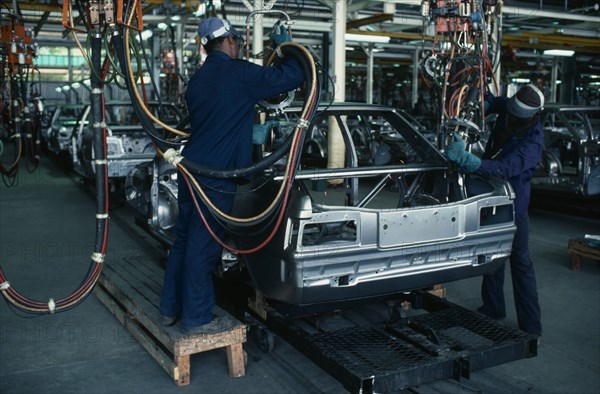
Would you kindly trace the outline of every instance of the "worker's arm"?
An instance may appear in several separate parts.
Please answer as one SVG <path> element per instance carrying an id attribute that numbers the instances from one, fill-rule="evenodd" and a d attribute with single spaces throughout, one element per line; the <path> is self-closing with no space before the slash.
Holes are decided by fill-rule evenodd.
<path id="1" fill-rule="evenodd" d="M 295 60 L 287 57 L 282 65 L 268 66 L 264 67 L 249 63 L 245 69 L 244 83 L 248 92 L 257 100 L 263 100 L 295 89 L 304 82 L 304 75 L 300 64 Z"/>
<path id="2" fill-rule="evenodd" d="M 543 150 L 543 132 L 541 127 L 535 127 L 534 130 L 524 137 L 519 139 L 517 143 L 513 145 L 509 152 L 503 152 L 497 160 L 482 160 L 480 165 L 476 172 L 480 174 L 505 179 L 509 179 L 519 175 L 526 171 L 533 169 L 539 161 Z"/>

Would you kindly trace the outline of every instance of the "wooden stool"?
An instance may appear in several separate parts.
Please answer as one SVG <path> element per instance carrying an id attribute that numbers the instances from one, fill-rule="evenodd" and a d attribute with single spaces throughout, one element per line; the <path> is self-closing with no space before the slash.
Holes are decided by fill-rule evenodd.
<path id="1" fill-rule="evenodd" d="M 574 271 L 578 271 L 580 269 L 581 261 L 581 257 L 586 257 L 595 260 L 600 263 L 600 249 L 590 248 L 586 243 L 584 239 L 580 238 L 576 238 L 574 239 L 570 239 L 568 243 L 568 250 L 571 255 L 571 266 Z"/>
<path id="2" fill-rule="evenodd" d="M 240 377 L 245 375 L 244 352 L 242 344 L 246 341 L 246 326 L 220 308 L 215 308 L 214 313 L 223 318 L 229 328 L 225 331 L 214 334 L 190 335 L 182 334 L 178 326 L 166 327 L 160 326 L 159 306 L 163 272 L 160 267 L 136 258 L 127 258 L 116 264 L 106 264 L 95 290 L 95 295 L 126 328 L 174 380 L 178 386 L 190 384 L 190 355 L 219 348 L 225 348 L 230 377 Z"/>

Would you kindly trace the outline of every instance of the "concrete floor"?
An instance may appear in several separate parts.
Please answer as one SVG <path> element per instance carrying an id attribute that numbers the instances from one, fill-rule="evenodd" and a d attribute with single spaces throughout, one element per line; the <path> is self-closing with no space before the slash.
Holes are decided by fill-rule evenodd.
<path id="1" fill-rule="evenodd" d="M 111 392 L 146 393 L 275 393 L 314 392 L 333 393 L 346 392 L 341 385 L 280 338 L 271 354 L 262 353 L 252 340 L 244 345 L 249 357 L 245 378 L 232 379 L 228 375 L 225 353 L 221 350 L 196 355 L 191 358 L 191 385 L 177 388 L 169 377 L 93 295 L 82 304 L 66 313 L 34 317 L 17 312 L 0 302 L 0 393 L 107 393 Z M 437 382 L 402 391 L 416 393 L 600 393 L 600 266 L 591 260 L 584 260 L 580 272 L 571 271 L 567 243 L 569 238 L 600 233 L 600 221 L 539 210 L 531 210 L 531 254 L 536 266 L 543 318 L 544 332 L 538 357 L 513 362 L 473 373 L 470 380 Z M 18 185 L 12 188 L 0 186 L 0 262 L 13 287 L 28 297 L 37 300 L 57 299 L 65 296 L 76 288 L 86 272 L 93 247 L 95 204 L 92 194 L 45 159 L 43 165 L 31 174 L 21 169 Z M 145 256 L 144 243 L 153 241 L 130 223 L 111 220 L 108 261 L 134 255 Z M 479 307 L 479 277 L 446 284 L 448 300 L 468 308 Z M 509 282 L 507 283 L 508 316 L 504 324 L 515 327 L 516 323 Z M 128 208 L 117 206 L 113 212 L 127 216 Z"/>

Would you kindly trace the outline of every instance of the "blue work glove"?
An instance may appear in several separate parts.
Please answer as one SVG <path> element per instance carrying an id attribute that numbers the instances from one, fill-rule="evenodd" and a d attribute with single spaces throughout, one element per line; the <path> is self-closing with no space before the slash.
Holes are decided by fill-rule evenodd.
<path id="1" fill-rule="evenodd" d="M 481 165 L 481 160 L 476 156 L 470 153 L 465 150 L 465 145 L 459 135 L 455 133 L 454 135 L 455 141 L 448 144 L 445 151 L 445 155 L 447 159 L 457 164 L 461 170 L 467 173 L 471 173 L 476 171 Z"/>
<path id="2" fill-rule="evenodd" d="M 255 124 L 253 127 L 253 132 L 252 143 L 256 145 L 260 145 L 265 144 L 268 133 L 273 127 L 279 126 L 279 121 L 275 120 L 269 120 L 262 124 Z"/>
<path id="3" fill-rule="evenodd" d="M 291 42 L 291 40 L 286 30 L 284 29 L 280 29 L 281 33 L 276 34 L 276 33 L 270 35 L 270 37 L 273 41 L 276 47 L 277 47 L 286 42 Z"/>

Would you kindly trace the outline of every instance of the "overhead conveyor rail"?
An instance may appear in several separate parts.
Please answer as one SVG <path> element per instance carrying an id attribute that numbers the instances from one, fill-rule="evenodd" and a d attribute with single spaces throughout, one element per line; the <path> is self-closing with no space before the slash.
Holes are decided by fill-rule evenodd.
<path id="1" fill-rule="evenodd" d="M 350 392 L 365 393 L 392 392 L 444 379 L 469 379 L 472 372 L 509 362 L 537 355 L 537 340 L 535 336 L 516 329 L 507 327 L 476 312 L 471 311 L 423 291 L 418 291 L 408 294 L 399 294 L 400 300 L 408 301 L 422 313 L 415 316 L 364 324 L 342 324 L 342 328 L 335 330 L 326 330 L 312 327 L 303 319 L 289 317 L 277 311 L 270 311 L 267 315 L 267 326 L 290 343 L 344 385 Z"/>

